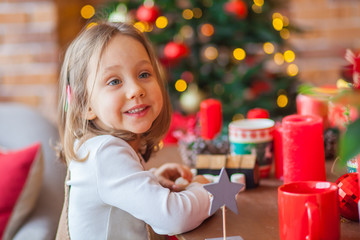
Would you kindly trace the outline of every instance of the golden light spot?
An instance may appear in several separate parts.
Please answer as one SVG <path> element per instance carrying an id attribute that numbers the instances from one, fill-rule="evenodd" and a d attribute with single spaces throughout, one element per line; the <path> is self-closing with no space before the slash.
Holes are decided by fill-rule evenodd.
<path id="1" fill-rule="evenodd" d="M 283 95 L 279 95 L 277 98 L 277 103 L 278 107 L 283 108 L 287 106 L 288 102 L 288 97 L 286 95 L 282 94 Z"/>
<path id="2" fill-rule="evenodd" d="M 291 64 L 287 67 L 287 71 L 288 75 L 292 77 L 297 75 L 299 71 L 298 66 L 295 64 Z"/>
<path id="3" fill-rule="evenodd" d="M 86 29 L 89 29 L 94 26 L 98 25 L 98 23 L 92 22 L 91 22 L 87 24 Z"/>
<path id="4" fill-rule="evenodd" d="M 178 79 L 175 84 L 175 89 L 179 92 L 183 92 L 187 89 L 187 85 L 186 81 L 182 79 Z"/>
<path id="5" fill-rule="evenodd" d="M 194 8 L 193 10 L 194 18 L 201 18 L 202 16 L 202 10 L 199 8 Z"/>
<path id="6" fill-rule="evenodd" d="M 246 51 L 245 53 L 244 49 L 240 48 L 236 48 L 233 52 L 233 55 L 235 59 L 240 61 L 244 59 L 245 59 L 246 55 Z"/>
<path id="7" fill-rule="evenodd" d="M 292 50 L 288 50 L 284 52 L 284 59 L 286 62 L 290 62 L 289 63 L 294 61 L 295 59 L 295 54 Z"/>
<path id="8" fill-rule="evenodd" d="M 145 32 L 146 28 L 145 24 L 142 22 L 135 22 L 134 25 L 135 29 L 136 28 L 141 32 Z"/>
<path id="9" fill-rule="evenodd" d="M 255 4 L 252 5 L 252 10 L 256 13 L 260 14 L 262 11 L 262 7 Z"/>
<path id="10" fill-rule="evenodd" d="M 188 20 L 192 19 L 194 15 L 192 10 L 190 9 L 185 9 L 182 14 L 182 15 L 184 19 Z"/>
<path id="11" fill-rule="evenodd" d="M 234 121 L 238 120 L 245 119 L 244 115 L 239 113 L 238 113 L 234 115 L 232 119 Z"/>
<path id="12" fill-rule="evenodd" d="M 277 54 L 274 54 L 274 60 L 277 65 L 282 65 L 284 62 L 284 58 L 283 54 L 279 53 L 275 53 Z"/>
<path id="13" fill-rule="evenodd" d="M 267 43 L 264 43 L 263 48 L 265 53 L 270 54 L 272 54 L 274 52 L 275 48 L 273 44 L 269 42 L 265 42 Z"/>
<path id="14" fill-rule="evenodd" d="M 213 25 L 212 25 L 208 23 L 204 24 L 201 27 L 201 32 L 204 36 L 209 37 L 213 35 L 214 33 L 214 29 Z"/>
<path id="15" fill-rule="evenodd" d="M 286 41 L 290 36 L 290 31 L 288 29 L 284 28 L 280 31 L 280 34 L 281 38 L 285 39 Z"/>
<path id="16" fill-rule="evenodd" d="M 157 18 L 155 23 L 156 27 L 160 28 L 161 29 L 165 28 L 168 24 L 168 20 L 165 16 L 161 16 Z"/>
<path id="17" fill-rule="evenodd" d="M 191 26 L 187 25 L 183 26 L 180 30 L 180 34 L 184 37 L 187 38 L 191 38 L 193 36 L 194 32 L 193 28 Z"/>
<path id="18" fill-rule="evenodd" d="M 260 7 L 264 5 L 264 0 L 254 0 L 254 4 Z"/>
<path id="19" fill-rule="evenodd" d="M 274 19 L 278 18 L 283 19 L 283 18 L 282 14 L 281 14 L 277 12 L 275 12 L 272 16 L 273 20 Z"/>
<path id="20" fill-rule="evenodd" d="M 204 52 L 205 59 L 206 57 L 209 60 L 215 60 L 218 56 L 218 51 L 215 47 L 211 46 L 210 46 L 206 48 Z"/>
<path id="21" fill-rule="evenodd" d="M 90 5 L 86 5 L 82 7 L 80 12 L 82 17 L 85 19 L 89 19 L 94 16 L 95 12 L 95 10 L 93 6 Z"/>
<path id="22" fill-rule="evenodd" d="M 285 16 L 281 16 L 283 17 L 282 21 L 283 19 L 283 24 L 285 27 L 289 25 L 289 19 Z"/>
<path id="23" fill-rule="evenodd" d="M 282 19 L 278 18 L 274 18 L 276 19 L 273 19 L 273 26 L 275 30 L 280 31 L 283 29 L 283 23 Z"/>

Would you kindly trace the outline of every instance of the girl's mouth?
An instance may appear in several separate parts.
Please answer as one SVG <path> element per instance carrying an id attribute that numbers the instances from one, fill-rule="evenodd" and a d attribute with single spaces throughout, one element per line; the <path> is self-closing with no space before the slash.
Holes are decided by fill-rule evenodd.
<path id="1" fill-rule="evenodd" d="M 139 107 L 136 107 L 129 110 L 124 113 L 132 116 L 143 116 L 147 113 L 149 108 L 151 107 L 149 106 L 143 106 Z"/>

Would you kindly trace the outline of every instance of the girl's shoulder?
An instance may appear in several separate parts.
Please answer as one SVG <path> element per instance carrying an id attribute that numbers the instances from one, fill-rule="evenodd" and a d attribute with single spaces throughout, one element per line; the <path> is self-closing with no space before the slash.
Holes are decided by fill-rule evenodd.
<path id="1" fill-rule="evenodd" d="M 88 139 L 83 143 L 81 147 L 85 147 L 92 150 L 102 149 L 102 148 L 111 146 L 115 147 L 119 147 L 130 148 L 132 147 L 124 140 L 120 138 L 110 135 L 97 135 L 99 136 L 95 136 Z"/>

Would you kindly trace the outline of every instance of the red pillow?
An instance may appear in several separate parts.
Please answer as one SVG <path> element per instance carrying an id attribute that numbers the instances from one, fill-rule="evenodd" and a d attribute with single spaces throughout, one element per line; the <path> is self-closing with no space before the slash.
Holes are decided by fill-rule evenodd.
<path id="1" fill-rule="evenodd" d="M 0 198 L 0 238 L 2 237 L 15 207 L 18 200 L 26 184 L 29 175 L 34 175 L 31 174 L 32 166 L 36 159 L 38 159 L 41 154 L 41 146 L 39 142 L 30 146 L 20 150 L 16 151 L 0 152 L 0 187 L 1 191 Z M 34 192 L 33 194 L 39 194 Z M 31 211 L 29 211 L 25 214 L 27 214 Z"/>

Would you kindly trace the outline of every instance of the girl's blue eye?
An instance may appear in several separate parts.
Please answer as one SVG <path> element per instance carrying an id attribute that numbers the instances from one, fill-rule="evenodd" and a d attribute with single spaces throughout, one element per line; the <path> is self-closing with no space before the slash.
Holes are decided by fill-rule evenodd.
<path id="1" fill-rule="evenodd" d="M 150 77 L 150 73 L 146 72 L 142 73 L 139 75 L 139 78 L 146 78 Z"/>
<path id="2" fill-rule="evenodd" d="M 117 85 L 121 83 L 122 82 L 118 79 L 114 79 L 112 80 L 107 84 L 110 85 Z"/>

